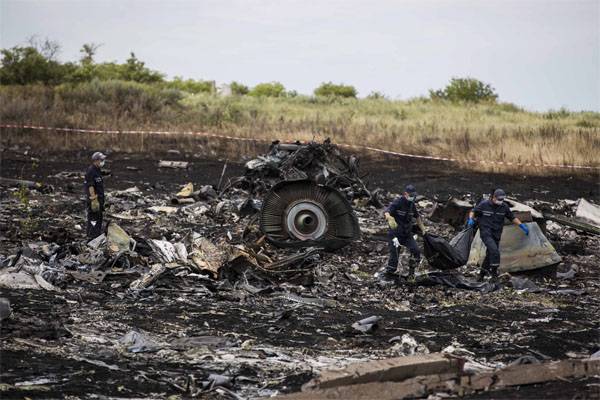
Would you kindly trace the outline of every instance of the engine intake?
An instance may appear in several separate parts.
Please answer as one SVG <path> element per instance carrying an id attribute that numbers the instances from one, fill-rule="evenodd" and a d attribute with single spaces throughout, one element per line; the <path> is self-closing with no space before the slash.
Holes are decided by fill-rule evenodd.
<path id="1" fill-rule="evenodd" d="M 360 232 L 358 222 L 351 205 L 342 193 L 330 187 L 316 184 L 309 180 L 282 181 L 275 185 L 265 197 L 260 216 L 260 228 L 270 242 L 280 247 L 305 247 L 316 246 L 331 250 L 338 249 L 359 238 Z"/>

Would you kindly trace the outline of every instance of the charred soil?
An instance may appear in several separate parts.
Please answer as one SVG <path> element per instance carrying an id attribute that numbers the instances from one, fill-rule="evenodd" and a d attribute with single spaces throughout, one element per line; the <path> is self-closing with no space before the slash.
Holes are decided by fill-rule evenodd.
<path id="1" fill-rule="evenodd" d="M 373 276 L 387 260 L 387 244 L 370 235 L 336 252 L 320 252 L 310 280 L 304 283 L 275 281 L 254 291 L 238 282 L 212 279 L 175 270 L 166 271 L 149 290 L 127 291 L 129 283 L 140 276 L 129 269 L 115 270 L 99 283 L 69 281 L 61 291 L 0 289 L 0 296 L 9 299 L 14 313 L 1 322 L 0 398 L 88 398 L 94 396 L 165 398 L 171 396 L 228 399 L 237 396 L 253 398 L 298 390 L 318 371 L 363 360 L 442 350 L 463 356 L 485 368 L 505 365 L 525 355 L 542 360 L 586 357 L 599 350 L 600 280 L 600 238 L 575 231 L 548 233 L 548 237 L 563 258 L 562 264 L 525 276 L 547 290 L 574 289 L 573 293 L 531 293 L 513 289 L 505 276 L 501 290 L 485 294 L 440 286 L 424 287 L 407 284 L 381 286 Z M 88 152 L 36 153 L 22 148 L 3 151 L 0 169 L 2 177 L 38 181 L 55 187 L 50 194 L 34 190 L 19 194 L 16 188 L 1 188 L 0 255 L 3 259 L 36 242 L 54 243 L 64 249 L 83 239 L 85 223 L 82 183 Z M 502 186 L 519 199 L 539 202 L 549 207 L 560 199 L 599 198 L 598 175 L 586 175 L 537 177 L 465 172 L 446 163 L 405 159 L 365 159 L 360 164 L 369 186 L 398 192 L 404 183 L 414 183 L 421 194 L 432 200 L 467 194 L 474 198 Z M 122 193 L 112 195 L 110 213 L 122 216 L 124 211 L 156 205 L 170 205 L 170 197 L 189 181 L 197 185 L 218 185 L 225 160 L 199 158 L 174 152 L 159 154 L 110 154 L 106 187 L 110 193 L 137 186 L 141 194 L 134 198 Z M 230 236 L 229 242 L 241 244 L 241 231 L 246 222 L 225 205 L 219 213 L 211 202 L 205 202 L 208 210 L 199 215 L 178 213 L 126 219 L 107 216 L 133 236 L 177 241 L 193 230 L 215 241 Z M 598 390 L 598 380 L 590 378 L 583 381 L 552 383 L 479 394 L 471 398 L 565 398 L 593 396 Z M 356 211 L 362 226 L 382 230 L 381 211 L 372 206 L 358 206 Z M 351 328 L 352 323 L 372 315 L 382 316 L 378 329 L 366 335 Z M 122 340 L 131 331 L 139 332 L 151 345 L 138 352 Z M 242 160 L 228 161 L 222 184 L 244 172 Z M 188 169 L 156 168 L 159 159 L 191 162 Z M 308 304 L 288 297 L 289 292 L 300 298 L 327 300 L 320 305 Z M 425 221 L 429 229 L 452 233 L 452 228 Z M 572 269 L 576 271 L 571 279 L 558 279 L 555 273 Z M 462 269 L 463 273 L 473 278 L 478 271 Z M 271 256 L 281 251 L 270 248 Z"/>

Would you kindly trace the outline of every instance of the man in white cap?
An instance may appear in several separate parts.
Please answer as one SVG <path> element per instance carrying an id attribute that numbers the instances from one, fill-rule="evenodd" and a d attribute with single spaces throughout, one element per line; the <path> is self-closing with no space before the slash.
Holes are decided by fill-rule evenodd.
<path id="1" fill-rule="evenodd" d="M 104 205 L 104 187 L 101 169 L 105 163 L 106 156 L 100 152 L 95 152 L 92 156 L 92 163 L 88 168 L 85 175 L 84 188 L 86 197 L 87 213 L 87 227 L 86 231 L 89 240 L 96 238 L 102 233 L 102 229 Z"/>
<path id="2" fill-rule="evenodd" d="M 486 247 L 486 256 L 481 266 L 480 277 L 480 281 L 485 277 L 486 273 L 490 274 L 493 283 L 498 282 L 498 270 L 500 263 L 500 255 L 499 246 L 505 219 L 509 220 L 523 231 L 525 235 L 529 235 L 529 230 L 527 226 L 514 216 L 510 208 L 504 201 L 506 194 L 503 189 L 496 189 L 493 193 L 490 199 L 481 201 L 470 213 L 467 223 L 471 228 L 477 223 L 479 227 L 481 240 Z"/>

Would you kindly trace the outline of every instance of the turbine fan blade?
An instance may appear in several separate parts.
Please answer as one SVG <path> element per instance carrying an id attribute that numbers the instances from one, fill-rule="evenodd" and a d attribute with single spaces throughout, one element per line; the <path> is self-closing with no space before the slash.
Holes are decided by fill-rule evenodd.
<path id="1" fill-rule="evenodd" d="M 296 180 L 277 183 L 266 196 L 264 200 L 260 216 L 260 228 L 270 242 L 281 247 L 301 247 L 318 246 L 330 250 L 338 249 L 361 236 L 358 222 L 351 205 L 342 193 L 330 187 L 316 184 L 309 180 Z"/>

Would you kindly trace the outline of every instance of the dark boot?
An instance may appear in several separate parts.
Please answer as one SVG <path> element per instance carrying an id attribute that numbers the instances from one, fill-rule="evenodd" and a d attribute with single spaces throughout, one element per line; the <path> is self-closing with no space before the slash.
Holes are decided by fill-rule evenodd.
<path id="1" fill-rule="evenodd" d="M 418 260 L 414 259 L 415 258 L 410 258 L 409 261 L 409 270 L 407 278 L 408 281 L 413 282 L 415 281 L 415 271 L 418 264 Z"/>
<path id="2" fill-rule="evenodd" d="M 384 282 L 396 282 L 398 279 L 398 275 L 395 268 L 391 268 L 388 264 L 384 270 L 378 274 L 379 281 Z"/>
<path id="3" fill-rule="evenodd" d="M 479 274 L 478 279 L 479 282 L 483 282 L 485 278 L 487 271 L 482 267 L 480 270 Z"/>
<path id="4" fill-rule="evenodd" d="M 498 267 L 497 265 L 495 266 L 490 266 L 491 271 L 490 272 L 491 277 L 490 282 L 494 284 L 496 284 L 499 282 L 498 275 Z"/>

